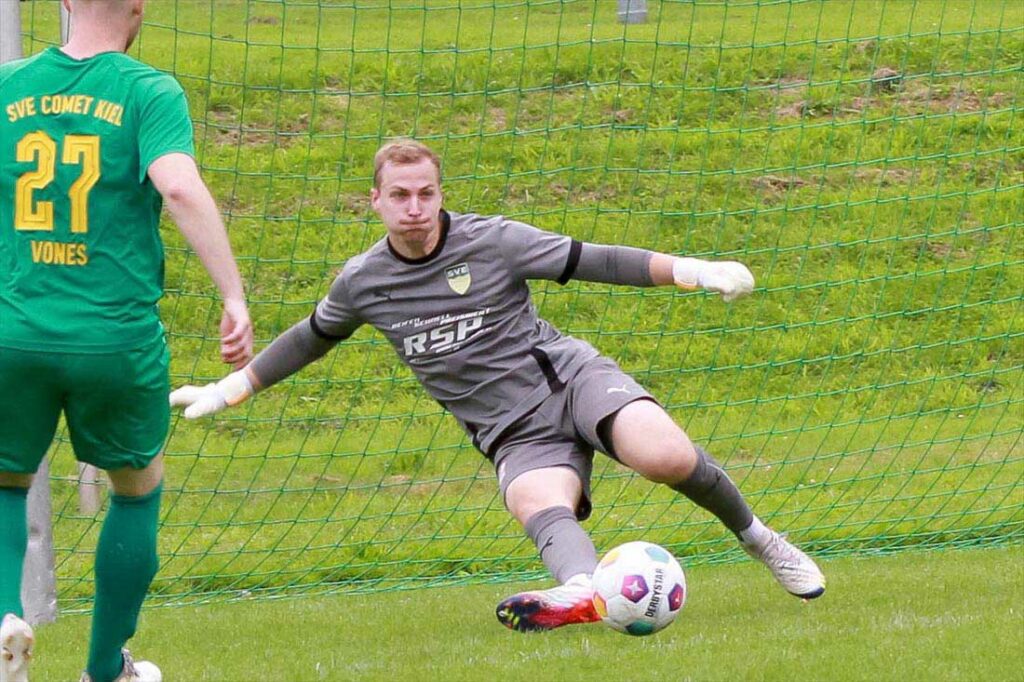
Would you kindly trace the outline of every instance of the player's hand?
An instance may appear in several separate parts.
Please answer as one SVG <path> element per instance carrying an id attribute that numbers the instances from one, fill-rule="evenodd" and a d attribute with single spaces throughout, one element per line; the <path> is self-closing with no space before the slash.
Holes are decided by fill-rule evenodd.
<path id="1" fill-rule="evenodd" d="M 673 265 L 673 277 L 677 286 L 687 289 L 699 287 L 721 294 L 723 301 L 729 302 L 751 293 L 755 283 L 754 276 L 744 264 L 734 261 L 705 261 L 693 258 L 678 258 Z"/>
<path id="2" fill-rule="evenodd" d="M 194 419 L 219 412 L 230 406 L 236 405 L 244 401 L 254 393 L 253 385 L 245 369 L 233 373 L 218 382 L 207 384 L 203 386 L 185 385 L 171 392 L 169 399 L 171 407 L 185 407 L 183 414 L 188 419 Z"/>
<path id="3" fill-rule="evenodd" d="M 226 299 L 224 303 L 222 318 L 220 324 L 221 346 L 221 357 L 224 362 L 232 364 L 236 369 L 240 369 L 247 364 L 253 358 L 253 328 L 247 307 L 244 300 Z"/>

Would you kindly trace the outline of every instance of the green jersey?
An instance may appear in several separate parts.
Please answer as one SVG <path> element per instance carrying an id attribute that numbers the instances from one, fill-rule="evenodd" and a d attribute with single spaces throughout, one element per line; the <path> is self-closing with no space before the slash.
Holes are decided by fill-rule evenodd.
<path id="1" fill-rule="evenodd" d="M 158 229 L 162 198 L 146 175 L 151 162 L 172 151 L 194 155 L 192 127 L 183 91 L 174 78 L 121 53 L 109 52 L 78 61 L 54 47 L 34 56 L 0 66 L 0 347 L 68 352 L 106 352 L 137 348 L 163 333 L 156 306 L 163 292 L 163 248 Z"/>

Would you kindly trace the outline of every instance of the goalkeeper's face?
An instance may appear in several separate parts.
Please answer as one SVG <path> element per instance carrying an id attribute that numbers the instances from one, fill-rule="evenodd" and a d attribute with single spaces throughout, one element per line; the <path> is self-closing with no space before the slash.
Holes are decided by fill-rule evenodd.
<path id="1" fill-rule="evenodd" d="M 440 232 L 440 214 L 442 199 L 438 170 L 428 158 L 412 164 L 395 164 L 388 161 L 380 170 L 378 186 L 371 189 L 371 205 L 384 223 L 393 244 L 405 246 L 419 255 L 429 252 L 437 242 Z"/>

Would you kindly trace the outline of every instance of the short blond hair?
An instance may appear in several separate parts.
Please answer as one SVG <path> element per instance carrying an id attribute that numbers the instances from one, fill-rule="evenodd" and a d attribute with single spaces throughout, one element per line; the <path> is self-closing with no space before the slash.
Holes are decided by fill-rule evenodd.
<path id="1" fill-rule="evenodd" d="M 374 187 L 379 187 L 381 168 L 387 163 L 398 165 L 408 165 L 418 163 L 425 159 L 429 159 L 437 170 L 439 182 L 441 175 L 441 164 L 440 157 L 428 146 L 416 140 L 409 138 L 400 138 L 388 142 L 379 148 L 374 157 L 374 170 L 373 183 Z"/>

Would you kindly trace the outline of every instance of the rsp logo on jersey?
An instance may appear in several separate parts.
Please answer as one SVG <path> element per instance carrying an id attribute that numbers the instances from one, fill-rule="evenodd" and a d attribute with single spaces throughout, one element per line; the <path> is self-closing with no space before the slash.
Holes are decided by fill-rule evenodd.
<path id="1" fill-rule="evenodd" d="M 449 285 L 457 294 L 464 295 L 469 289 L 471 282 L 471 277 L 468 265 L 467 263 L 461 263 L 445 269 L 445 275 Z"/>
<path id="2" fill-rule="evenodd" d="M 442 323 L 427 331 L 410 335 L 403 339 L 403 344 L 406 357 L 428 353 L 433 354 L 438 354 L 456 350 L 476 332 L 482 328 L 484 316 L 488 310 L 480 310 L 454 317 L 443 318 Z"/>

